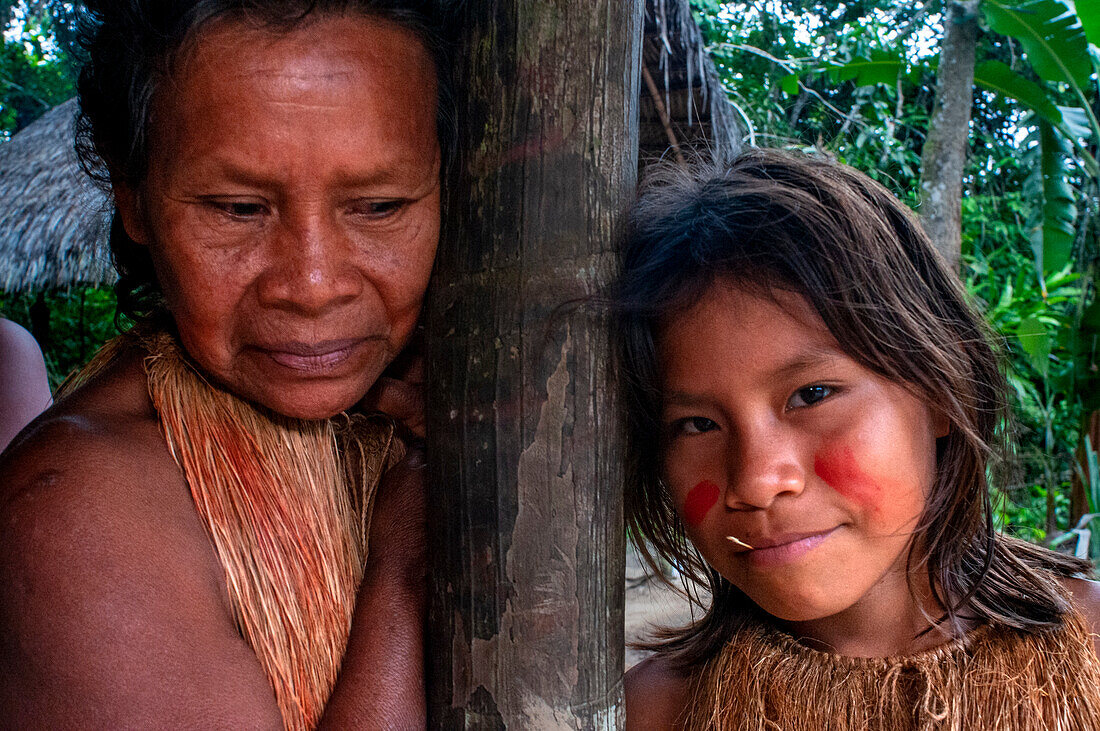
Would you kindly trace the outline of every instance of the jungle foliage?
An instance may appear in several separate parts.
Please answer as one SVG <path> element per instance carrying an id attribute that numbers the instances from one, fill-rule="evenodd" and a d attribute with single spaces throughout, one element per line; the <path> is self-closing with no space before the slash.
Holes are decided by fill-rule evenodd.
<path id="1" fill-rule="evenodd" d="M 76 11 L 73 4 L 48 0 L 20 1 L 0 0 L 0 17 L 6 30 L 0 50 L 0 140 L 5 139 L 39 117 L 46 111 L 73 95 L 76 70 L 74 50 L 76 32 L 75 25 Z"/>

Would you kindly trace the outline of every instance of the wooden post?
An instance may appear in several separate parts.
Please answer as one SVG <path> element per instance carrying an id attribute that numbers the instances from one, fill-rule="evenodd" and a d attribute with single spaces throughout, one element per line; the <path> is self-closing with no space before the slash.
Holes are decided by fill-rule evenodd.
<path id="1" fill-rule="evenodd" d="M 444 189 L 444 231 L 428 304 L 430 522 L 433 590 L 429 636 L 429 711 L 432 728 L 611 729 L 622 725 L 624 544 L 617 425 L 607 371 L 607 340 L 603 322 L 588 308 L 560 311 L 562 303 L 595 293 L 615 268 L 613 222 L 633 191 L 637 165 L 637 116 L 642 19 L 642 0 L 491 0 L 464 4 L 456 71 L 459 133 L 458 157 Z"/>

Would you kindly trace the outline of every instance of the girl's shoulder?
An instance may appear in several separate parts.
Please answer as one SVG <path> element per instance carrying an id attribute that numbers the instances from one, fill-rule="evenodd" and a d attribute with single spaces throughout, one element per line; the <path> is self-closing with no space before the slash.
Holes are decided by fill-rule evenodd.
<path id="1" fill-rule="evenodd" d="M 1096 581 L 1076 578 L 1066 578 L 1061 581 L 1068 591 L 1075 606 L 1087 623 L 1093 635 L 1094 646 L 1100 658 L 1100 582 Z"/>
<path id="2" fill-rule="evenodd" d="M 682 727 L 678 722 L 688 705 L 691 693 L 689 675 L 675 666 L 669 657 L 659 654 L 655 654 L 638 663 L 627 672 L 624 678 L 626 701 L 626 729 L 677 729 Z"/>

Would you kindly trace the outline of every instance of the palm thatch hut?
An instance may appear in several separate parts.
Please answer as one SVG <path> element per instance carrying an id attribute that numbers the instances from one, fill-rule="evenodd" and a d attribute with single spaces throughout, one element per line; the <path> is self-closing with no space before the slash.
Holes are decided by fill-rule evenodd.
<path id="1" fill-rule="evenodd" d="M 0 146 L 0 290 L 8 292 L 62 288 L 83 284 L 110 283 L 115 277 L 105 246 L 109 215 L 106 196 L 82 173 L 75 155 L 73 126 L 76 109 L 75 100 L 69 100 L 53 109 Z"/>
<path id="2" fill-rule="evenodd" d="M 692 17 L 688 0 L 647 0 L 643 48 L 639 135 L 639 161 L 642 168 L 656 159 L 669 158 L 682 162 L 689 153 L 707 149 L 734 152 L 740 149 L 743 131 L 736 108 L 729 100 L 723 88 L 714 65 L 707 53 L 701 30 Z"/>
<path id="3" fill-rule="evenodd" d="M 73 150 L 75 99 L 58 106 L 0 146 L 0 291 L 13 292 L 67 288 L 75 285 L 112 283 L 115 278 L 106 245 L 110 213 L 107 197 L 81 172 Z M 667 156 L 680 160 L 687 151 L 701 147 L 738 150 L 742 133 L 735 109 L 727 99 L 686 0 L 646 0 L 643 76 L 640 92 L 639 160 L 642 166 Z"/>

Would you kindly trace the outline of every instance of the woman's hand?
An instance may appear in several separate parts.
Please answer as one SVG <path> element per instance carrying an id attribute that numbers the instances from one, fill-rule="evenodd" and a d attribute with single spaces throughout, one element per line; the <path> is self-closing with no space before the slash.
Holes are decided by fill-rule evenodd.
<path id="1" fill-rule="evenodd" d="M 364 584 L 374 581 L 383 583 L 398 582 L 407 584 L 407 589 L 423 595 L 426 578 L 427 543 L 426 520 L 426 461 L 422 445 L 416 444 L 410 446 L 406 456 L 383 476 L 375 501 L 371 517 L 368 560 Z"/>
<path id="2" fill-rule="evenodd" d="M 412 435 L 420 439 L 425 438 L 425 403 L 423 394 L 424 376 L 424 360 L 417 347 L 413 345 L 406 349 L 382 375 L 360 403 L 360 407 L 365 411 L 376 411 L 390 415 Z"/>

